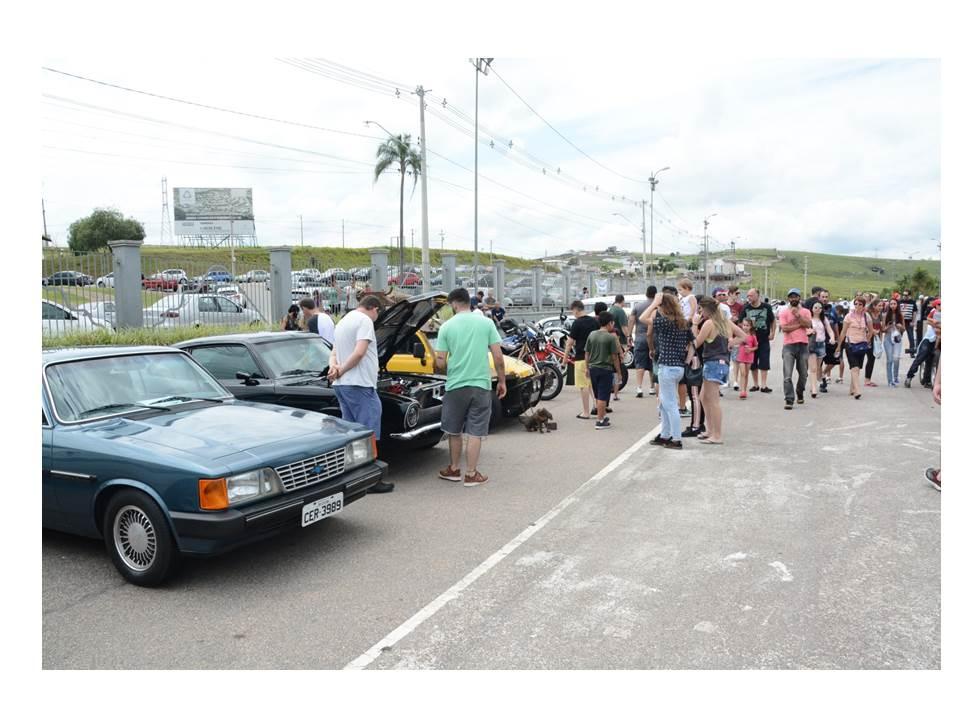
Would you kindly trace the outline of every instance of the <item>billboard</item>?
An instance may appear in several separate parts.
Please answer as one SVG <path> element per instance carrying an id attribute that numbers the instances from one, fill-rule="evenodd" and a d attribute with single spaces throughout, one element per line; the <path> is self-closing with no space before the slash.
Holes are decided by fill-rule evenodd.
<path id="1" fill-rule="evenodd" d="M 174 213 L 175 235 L 231 234 L 238 235 L 255 235 L 251 188 L 174 188 Z"/>

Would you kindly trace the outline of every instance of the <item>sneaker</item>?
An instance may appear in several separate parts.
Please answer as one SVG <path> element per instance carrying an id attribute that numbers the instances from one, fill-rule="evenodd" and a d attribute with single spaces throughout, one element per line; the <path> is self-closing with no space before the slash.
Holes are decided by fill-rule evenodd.
<path id="1" fill-rule="evenodd" d="M 867 380 L 865 383 L 866 388 L 867 387 L 877 387 L 877 384 L 872 382 L 871 380 Z M 888 383 L 889 384 L 893 385 L 891 384 L 893 383 Z"/>
<path id="2" fill-rule="evenodd" d="M 909 375 L 905 379 L 904 383 L 904 387 L 908 389 L 911 387 L 911 383 L 912 379 Z"/>
<path id="3" fill-rule="evenodd" d="M 691 410 L 686 407 L 680 409 L 679 414 L 682 417 L 690 417 L 692 414 Z"/>
<path id="4" fill-rule="evenodd" d="M 740 399 L 746 399 L 748 396 L 747 392 L 745 391 L 740 391 L 739 395 Z"/>
<path id="5" fill-rule="evenodd" d="M 472 475 L 464 474 L 463 485 L 465 487 L 473 487 L 487 483 L 488 477 L 482 475 L 478 470 Z"/>
<path id="6" fill-rule="evenodd" d="M 835 383 L 837 384 L 841 384 L 843 383 L 843 379 L 842 377 L 840 378 L 835 379 Z"/>
<path id="7" fill-rule="evenodd" d="M 681 441 L 677 440 L 670 440 L 664 443 L 663 447 L 667 449 L 671 449 L 680 450 L 683 446 Z"/>
<path id="8" fill-rule="evenodd" d="M 643 390 L 637 390 L 636 395 L 637 398 L 642 398 L 644 397 L 644 393 Z"/>
<path id="9" fill-rule="evenodd" d="M 596 416 L 597 414 L 597 408 L 595 407 L 591 409 L 590 414 L 592 416 Z"/>
<path id="10" fill-rule="evenodd" d="M 738 383 L 735 383 L 733 387 L 734 390 L 736 391 L 740 391 L 740 388 Z"/>
<path id="11" fill-rule="evenodd" d="M 461 472 L 459 469 L 455 469 L 448 465 L 448 466 L 439 472 L 439 477 L 442 479 L 453 482 L 461 482 Z"/>
<path id="12" fill-rule="evenodd" d="M 388 493 L 393 491 L 394 487 L 394 483 L 381 480 L 367 490 L 368 493 Z"/>
<path id="13" fill-rule="evenodd" d="M 825 379 L 820 381 L 820 392 L 827 392 L 827 382 Z"/>
<path id="14" fill-rule="evenodd" d="M 804 400 L 803 393 L 798 393 L 797 402 L 797 404 L 804 404 Z"/>
<path id="15" fill-rule="evenodd" d="M 760 391 L 760 387 L 758 386 L 753 386 L 748 390 L 751 392 L 755 392 Z"/>
<path id="16" fill-rule="evenodd" d="M 688 427 L 681 432 L 681 438 L 690 437 L 695 437 L 702 432 L 701 428 Z"/>
<path id="17" fill-rule="evenodd" d="M 657 435 L 648 443 L 655 446 L 659 445 L 662 446 L 669 442 L 668 440 L 663 438 L 659 435 Z"/>
<path id="18" fill-rule="evenodd" d="M 766 393 L 771 393 L 774 391 L 770 388 L 765 386 L 766 387 L 761 388 L 759 392 Z"/>
<path id="19" fill-rule="evenodd" d="M 793 408 L 793 402 L 791 401 L 786 401 L 784 407 L 785 410 L 792 410 Z"/>
<path id="20" fill-rule="evenodd" d="M 933 468 L 927 468 L 924 474 L 927 482 L 939 492 L 941 491 L 941 484 L 939 471 Z"/>
<path id="21" fill-rule="evenodd" d="M 611 427 L 611 425 L 609 417 L 605 417 L 602 421 L 597 421 L 595 424 L 595 429 L 603 429 Z"/>

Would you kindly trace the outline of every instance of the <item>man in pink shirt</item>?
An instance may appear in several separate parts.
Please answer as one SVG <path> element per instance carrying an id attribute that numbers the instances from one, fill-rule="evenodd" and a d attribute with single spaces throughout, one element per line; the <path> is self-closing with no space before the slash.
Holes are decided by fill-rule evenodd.
<path id="1" fill-rule="evenodd" d="M 783 338 L 782 357 L 783 361 L 785 409 L 792 411 L 795 399 L 798 405 L 804 403 L 804 390 L 806 385 L 808 370 L 809 348 L 807 331 L 812 327 L 811 311 L 800 306 L 801 293 L 799 289 L 791 288 L 787 296 L 789 305 L 779 311 L 778 319 Z M 796 398 L 794 393 L 793 374 L 795 366 L 799 377 L 796 386 Z"/>

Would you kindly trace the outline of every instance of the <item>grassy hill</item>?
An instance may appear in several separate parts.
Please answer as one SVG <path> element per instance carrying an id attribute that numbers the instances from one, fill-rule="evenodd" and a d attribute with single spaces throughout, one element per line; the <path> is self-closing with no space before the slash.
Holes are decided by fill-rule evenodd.
<path id="1" fill-rule="evenodd" d="M 231 254 L 229 248 L 201 248 L 142 245 L 141 254 L 147 267 L 182 267 L 188 271 L 215 265 L 230 267 Z M 292 269 L 315 267 L 322 269 L 336 267 L 345 268 L 370 266 L 369 249 L 327 247 L 295 246 L 292 250 Z M 235 249 L 234 254 L 238 269 L 269 268 L 269 249 L 265 247 Z M 57 270 L 77 270 L 89 272 L 88 267 L 80 267 L 79 261 L 71 262 L 72 253 L 63 249 L 44 250 L 44 258 L 57 257 Z M 507 267 L 522 269 L 534 267 L 538 262 L 495 253 L 492 258 L 507 260 Z M 453 250 L 447 252 L 457 255 L 457 265 L 473 263 L 473 251 Z M 405 263 L 420 263 L 420 253 L 416 250 L 405 252 Z M 440 266 L 440 252 L 434 248 L 431 253 L 431 265 Z M 489 264 L 490 253 L 479 252 L 479 262 Z M 391 264 L 398 264 L 398 252 L 395 247 L 390 254 Z"/>
<path id="2" fill-rule="evenodd" d="M 770 249 L 737 249 L 737 263 L 743 263 L 753 276 L 751 284 L 762 288 L 765 269 L 769 277 L 770 297 L 782 297 L 791 286 L 803 289 L 804 257 L 808 263 L 807 289 L 817 285 L 829 288 L 834 296 L 851 297 L 856 290 L 878 292 L 886 288 L 894 288 L 898 279 L 921 268 L 934 277 L 940 277 L 940 262 L 927 260 L 906 260 L 850 256 L 792 251 L 777 251 Z M 711 258 L 733 259 L 731 252 L 720 254 L 711 253 Z M 699 258 L 683 256 L 688 262 L 695 263 Z"/>

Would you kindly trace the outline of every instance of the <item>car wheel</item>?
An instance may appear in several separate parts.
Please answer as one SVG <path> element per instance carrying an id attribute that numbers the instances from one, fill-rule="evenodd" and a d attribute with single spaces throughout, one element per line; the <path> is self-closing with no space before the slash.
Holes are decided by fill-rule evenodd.
<path id="1" fill-rule="evenodd" d="M 101 281 L 100 280 L 97 284 L 98 287 L 105 287 L 105 282 Z"/>
<path id="2" fill-rule="evenodd" d="M 628 384 L 629 380 L 629 368 L 624 364 L 620 364 L 620 381 L 618 389 L 618 392 L 623 390 Z"/>
<path id="3" fill-rule="evenodd" d="M 622 360 L 622 364 L 629 368 L 634 365 L 634 355 L 632 350 L 625 349 L 624 354 Z"/>
<path id="4" fill-rule="evenodd" d="M 542 366 L 543 373 L 542 382 L 542 389 L 540 399 L 544 401 L 552 400 L 558 396 L 563 389 L 565 379 L 559 367 L 552 363 L 544 363 Z"/>
<path id="5" fill-rule="evenodd" d="M 131 583 L 143 586 L 155 586 L 160 584 L 178 568 L 180 556 L 165 516 L 155 502 L 145 494 L 136 490 L 122 490 L 111 498 L 104 513 L 102 529 L 107 551 L 120 574 Z"/>

